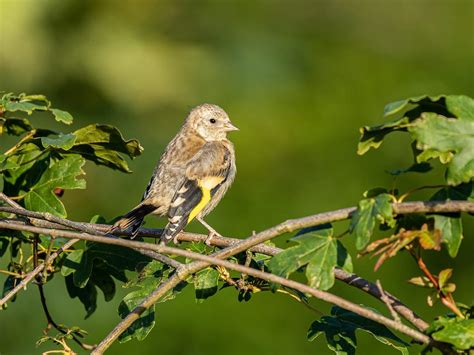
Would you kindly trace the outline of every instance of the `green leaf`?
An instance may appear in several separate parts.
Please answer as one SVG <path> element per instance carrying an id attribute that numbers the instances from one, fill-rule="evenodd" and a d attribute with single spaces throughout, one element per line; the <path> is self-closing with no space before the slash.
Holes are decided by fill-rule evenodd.
<path id="1" fill-rule="evenodd" d="M 441 238 L 442 242 L 447 244 L 448 251 L 450 256 L 454 258 L 457 254 L 463 237 L 462 232 L 462 222 L 460 216 L 454 217 L 447 216 L 443 215 L 434 215 L 435 225 L 435 229 L 441 230 Z"/>
<path id="2" fill-rule="evenodd" d="M 419 105 L 426 108 L 435 104 L 442 104 L 442 100 L 447 96 L 445 95 L 439 95 L 433 96 L 425 95 L 421 95 L 398 101 L 387 104 L 384 109 L 384 116 L 386 117 L 394 114 L 399 113 L 408 108 L 409 105 L 412 104 Z"/>
<path id="3" fill-rule="evenodd" d="M 19 279 L 12 275 L 8 275 L 3 284 L 2 298 L 6 296 L 11 290 L 15 288 L 17 284 L 21 282 L 21 279 Z M 10 302 L 14 302 L 16 299 L 17 295 L 15 295 L 11 298 Z M 8 304 L 4 304 L 3 307 L 4 308 L 0 307 L 0 311 L 2 309 L 6 309 Z"/>
<path id="4" fill-rule="evenodd" d="M 386 123 L 373 126 L 365 126 L 360 129 L 361 135 L 358 147 L 358 154 L 363 155 L 371 148 L 378 148 L 387 134 L 398 131 L 406 131 L 410 123 L 421 116 L 425 112 L 430 112 L 450 116 L 454 112 L 447 111 L 451 107 L 457 113 L 468 111 L 468 105 L 463 101 L 461 104 L 455 100 L 462 101 L 458 97 L 454 96 L 439 95 L 435 96 L 422 95 L 422 96 L 413 97 L 388 104 L 384 110 L 384 117 L 390 116 L 403 113 L 403 117 L 390 121 Z M 470 99 L 466 97 L 464 100 Z M 448 106 L 447 102 L 451 103 Z"/>
<path id="5" fill-rule="evenodd" d="M 357 155 L 363 155 L 372 148 L 376 149 L 380 147 L 385 136 L 390 133 L 396 131 L 406 131 L 405 125 L 410 121 L 405 117 L 401 119 L 397 119 L 384 124 L 373 126 L 364 126 L 359 129 L 361 136 L 358 145 Z"/>
<path id="6" fill-rule="evenodd" d="M 119 342 L 123 343 L 135 338 L 138 340 L 144 340 L 155 325 L 155 307 L 154 303 L 151 307 L 144 311 L 138 319 L 119 336 Z M 150 294 L 154 289 L 143 288 L 126 295 L 119 306 L 119 314 L 122 319 L 126 317 L 130 312 L 142 302 L 144 298 Z"/>
<path id="7" fill-rule="evenodd" d="M 439 283 L 439 287 L 442 288 L 446 285 L 447 281 L 451 278 L 452 274 L 452 269 L 445 269 L 441 271 L 440 272 L 438 276 Z"/>
<path id="8" fill-rule="evenodd" d="M 29 114 L 30 115 L 35 111 L 45 111 L 49 109 L 50 103 L 44 95 L 27 95 L 23 93 L 18 95 L 12 93 L 8 93 L 3 95 L 0 99 L 0 111 L 13 112 L 21 111 Z"/>
<path id="9" fill-rule="evenodd" d="M 60 133 L 60 134 L 54 137 L 41 137 L 41 142 L 44 148 L 52 147 L 55 148 L 59 148 L 64 150 L 68 150 L 73 147 L 75 143 L 76 137 L 75 135 L 70 133 L 68 134 L 64 134 Z"/>
<path id="10" fill-rule="evenodd" d="M 0 257 L 2 257 L 8 249 L 9 244 L 10 240 L 10 238 L 8 237 L 0 237 Z M 0 232 L 1 234 L 1 230 Z"/>
<path id="11" fill-rule="evenodd" d="M 127 283 L 124 287 L 139 287 L 139 289 L 131 292 L 125 296 L 119 306 L 119 315 L 124 318 L 143 301 L 143 299 L 153 292 L 161 281 L 169 277 L 170 269 L 165 265 L 153 259 L 141 270 L 136 279 Z M 144 312 L 119 338 L 119 342 L 125 342 L 135 338 L 142 341 L 149 333 L 155 324 L 154 315 L 154 306 Z M 186 286 L 186 282 L 182 282 L 160 299 L 160 303 L 168 301 L 174 298 Z"/>
<path id="12" fill-rule="evenodd" d="M 474 319 L 469 319 L 449 318 L 441 317 L 434 321 L 427 330 L 435 340 L 448 343 L 453 345 L 460 350 L 467 350 L 474 347 Z"/>
<path id="13" fill-rule="evenodd" d="M 116 289 L 115 283 L 113 279 L 110 274 L 105 271 L 99 270 L 94 270 L 91 277 L 91 282 L 100 289 L 103 293 L 105 301 L 111 301 L 115 295 Z"/>
<path id="14" fill-rule="evenodd" d="M 46 105 L 42 104 L 38 104 L 33 102 L 25 101 L 7 101 L 9 102 L 5 102 L 4 107 L 5 111 L 9 112 L 13 112 L 20 111 L 25 112 L 29 115 L 30 115 L 35 111 L 45 111 L 49 108 Z"/>
<path id="15" fill-rule="evenodd" d="M 443 116 L 432 113 L 424 113 L 422 118 L 413 122 L 409 127 L 409 131 L 417 142 L 417 148 L 423 151 L 429 151 L 445 159 L 440 159 L 442 163 L 448 164 L 447 175 L 447 182 L 451 185 L 457 185 L 464 182 L 469 182 L 474 176 L 474 121 L 447 118 Z M 417 160 L 419 162 L 432 158 L 432 155 L 427 157 L 418 155 Z"/>
<path id="16" fill-rule="evenodd" d="M 435 193 L 429 200 L 435 201 L 454 200 L 470 200 L 470 201 L 474 200 L 474 183 L 472 180 L 471 182 L 454 186 L 450 186 L 443 188 Z"/>
<path id="17" fill-rule="evenodd" d="M 353 265 L 351 256 L 348 252 L 347 250 L 339 240 L 337 240 L 337 266 L 348 272 L 353 272 Z"/>
<path id="18" fill-rule="evenodd" d="M 64 123 L 70 125 L 68 124 L 72 124 L 73 120 L 73 118 L 71 114 L 65 111 L 63 111 L 59 109 L 51 108 L 50 110 L 54 116 L 56 120 L 56 121 Z"/>
<path id="19" fill-rule="evenodd" d="M 12 170 L 16 169 L 20 167 L 14 160 L 5 155 L 0 155 L 0 172 L 8 170 Z"/>
<path id="20" fill-rule="evenodd" d="M 0 118 L 0 136 L 4 133 L 11 135 L 20 136 L 20 135 L 33 129 L 28 119 L 24 118 Z"/>
<path id="21" fill-rule="evenodd" d="M 69 269 L 73 269 L 74 282 L 77 287 L 85 287 L 89 280 L 94 269 L 99 267 L 107 273 L 111 275 L 120 281 L 127 282 L 128 278 L 124 275 L 126 270 L 133 271 L 140 271 L 151 259 L 131 249 L 119 246 L 88 242 L 85 248 L 82 252 L 72 253 L 65 261 L 61 271 L 63 275 L 71 273 Z"/>
<path id="22" fill-rule="evenodd" d="M 38 148 L 34 143 L 27 143 L 21 145 L 14 155 L 8 157 L 8 163 L 14 163 L 19 167 L 17 168 L 4 171 L 4 191 L 7 195 L 12 196 L 22 195 L 32 186 L 37 183 L 45 171 L 48 169 L 50 157 L 49 153 L 45 153 Z"/>
<path id="23" fill-rule="evenodd" d="M 450 95 L 446 97 L 446 104 L 449 111 L 453 114 L 460 119 L 465 119 L 473 121 L 474 119 L 474 100 L 468 96 L 462 95 Z"/>
<path id="24" fill-rule="evenodd" d="M 81 262 L 83 256 L 84 250 L 80 249 L 82 250 L 75 250 L 69 253 L 68 253 L 67 257 L 63 259 L 63 263 L 61 269 L 61 275 L 65 277 L 73 273 L 77 270 L 79 269 Z"/>
<path id="25" fill-rule="evenodd" d="M 61 274 L 66 277 L 67 286 L 71 297 L 77 297 L 83 303 L 87 313 L 86 317 L 90 316 L 96 309 L 97 287 L 103 292 L 106 301 L 110 301 L 115 296 L 116 288 L 113 278 L 125 282 L 129 281 L 124 271 L 140 271 L 151 259 L 133 250 L 122 247 L 88 242 L 83 250 L 76 250 L 70 253 L 63 261 L 61 270 Z"/>
<path id="26" fill-rule="evenodd" d="M 198 272 L 194 277 L 194 286 L 195 290 L 196 300 L 201 302 L 217 293 L 219 277 L 219 271 L 209 267 L 205 269 Z"/>
<path id="27" fill-rule="evenodd" d="M 386 171 L 390 174 L 394 176 L 398 176 L 404 174 L 413 172 L 420 173 L 424 173 L 429 171 L 432 170 L 432 166 L 428 163 L 426 162 L 422 162 L 424 163 L 416 163 L 407 168 L 401 169 L 392 170 Z"/>
<path id="28" fill-rule="evenodd" d="M 83 305 L 86 311 L 86 318 L 93 314 L 97 307 L 97 291 L 95 287 L 92 282 L 89 282 L 81 288 L 76 286 L 73 280 L 73 275 L 69 275 L 65 277 L 66 286 L 68 293 L 71 298 L 78 298 Z"/>
<path id="29" fill-rule="evenodd" d="M 409 355 L 407 348 L 408 344 L 394 334 L 385 326 L 339 307 L 334 306 L 331 311 L 331 316 L 324 316 L 319 320 L 312 323 L 308 331 L 308 340 L 312 341 L 322 334 L 326 337 L 328 348 L 339 355 L 348 354 L 355 355 L 357 346 L 356 331 L 359 330 L 371 334 L 377 340 L 400 351 L 403 354 Z"/>
<path id="30" fill-rule="evenodd" d="M 392 200 L 390 194 L 383 193 L 374 198 L 368 198 L 360 201 L 357 209 L 351 218 L 350 231 L 355 236 L 357 249 L 361 250 L 367 245 L 373 233 L 374 228 L 377 221 L 381 223 L 386 224 L 390 227 L 394 227 L 396 222 L 393 216 L 393 212 L 391 204 Z"/>
<path id="31" fill-rule="evenodd" d="M 125 140 L 118 129 L 110 125 L 92 124 L 78 130 L 73 133 L 77 136 L 76 145 L 87 144 L 95 144 L 114 151 L 126 154 L 131 158 L 133 158 L 139 155 L 143 152 L 143 148 L 137 140 L 133 139 L 129 140 Z"/>
<path id="32" fill-rule="evenodd" d="M 151 279 L 155 286 L 161 279 L 169 269 L 162 263 L 156 260 L 151 260 L 138 274 L 136 278 L 129 281 L 124 285 L 125 288 L 136 287 L 143 287 L 146 282 Z"/>
<path id="33" fill-rule="evenodd" d="M 66 211 L 63 204 L 53 192 L 54 188 L 71 189 L 85 189 L 85 180 L 76 178 L 84 173 L 82 167 L 85 162 L 83 158 L 77 155 L 73 155 L 67 157 L 52 164 L 41 176 L 38 182 L 33 186 L 29 190 L 25 196 L 25 204 L 27 209 L 37 211 L 48 212 L 62 217 L 66 217 Z"/>
<path id="34" fill-rule="evenodd" d="M 109 168 L 117 170 L 128 173 L 133 172 L 129 168 L 127 163 L 120 153 L 103 147 L 98 145 L 77 145 L 72 148 L 72 152 L 79 154 L 86 159 L 91 161 L 99 165 L 103 165 Z"/>
<path id="35" fill-rule="evenodd" d="M 268 266 L 271 271 L 276 274 L 286 278 L 301 267 L 306 266 L 306 275 L 309 285 L 322 290 L 326 290 L 332 287 L 334 283 L 334 278 L 333 269 L 338 263 L 338 246 L 337 241 L 333 236 L 333 231 L 330 226 L 326 225 L 318 229 L 313 229 L 303 232 L 290 240 L 297 242 L 297 246 L 291 247 L 276 255 L 269 261 Z M 350 268 L 347 258 L 347 251 L 342 263 Z"/>
<path id="36" fill-rule="evenodd" d="M 72 151 L 81 155 L 85 158 L 94 162 L 100 165 L 104 165 L 110 168 L 129 173 L 131 172 L 126 161 L 121 154 L 125 154 L 132 159 L 142 153 L 143 149 L 137 140 L 125 140 L 118 129 L 109 125 L 105 125 L 93 124 L 80 129 L 74 132 L 77 138 L 74 147 Z"/>

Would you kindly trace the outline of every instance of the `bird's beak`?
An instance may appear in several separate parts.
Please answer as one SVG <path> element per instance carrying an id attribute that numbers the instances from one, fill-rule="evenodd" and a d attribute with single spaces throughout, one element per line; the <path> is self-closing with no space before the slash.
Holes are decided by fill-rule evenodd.
<path id="1" fill-rule="evenodd" d="M 240 130 L 231 123 L 230 122 L 226 122 L 225 126 L 223 127 L 225 127 L 225 131 L 228 132 L 233 131 L 237 131 Z"/>

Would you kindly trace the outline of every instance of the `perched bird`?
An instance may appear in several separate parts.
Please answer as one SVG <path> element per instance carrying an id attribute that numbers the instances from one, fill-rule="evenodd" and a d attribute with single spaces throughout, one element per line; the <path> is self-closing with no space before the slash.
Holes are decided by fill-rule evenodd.
<path id="1" fill-rule="evenodd" d="M 203 104 L 192 109 L 180 130 L 168 145 L 154 171 L 140 204 L 124 216 L 111 227 L 111 232 L 119 230 L 131 232 L 134 237 L 143 223 L 144 217 L 149 214 L 168 217 L 168 222 L 161 237 L 162 242 L 166 243 L 172 239 L 177 244 L 177 235 L 195 218 L 205 226 L 209 232 L 208 243 L 214 235 L 220 235 L 204 221 L 203 217 L 214 209 L 232 183 L 236 174 L 235 155 L 233 144 L 227 139 L 227 132 L 239 130 L 231 122 L 226 112 L 217 105 Z"/>

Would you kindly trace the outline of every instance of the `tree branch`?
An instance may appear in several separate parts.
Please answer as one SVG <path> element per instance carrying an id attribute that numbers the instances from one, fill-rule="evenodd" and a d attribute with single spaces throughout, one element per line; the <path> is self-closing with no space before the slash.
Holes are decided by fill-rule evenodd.
<path id="1" fill-rule="evenodd" d="M 426 344 L 432 340 L 423 334 L 402 324 L 375 313 L 365 316 L 366 309 L 326 292 L 313 289 L 305 285 L 273 275 L 222 260 L 245 250 L 255 248 L 260 244 L 281 234 L 294 231 L 303 228 L 348 219 L 357 208 L 353 207 L 296 219 L 288 220 L 276 226 L 237 242 L 232 241 L 226 248 L 210 256 L 206 256 L 179 249 L 164 246 L 86 234 L 80 234 L 64 230 L 57 230 L 18 224 L 10 222 L 0 222 L 0 227 L 9 229 L 24 230 L 69 238 L 74 238 L 118 245 L 156 252 L 161 252 L 188 257 L 198 260 L 186 265 L 178 266 L 174 275 L 163 283 L 123 320 L 115 328 L 98 346 L 94 353 L 99 353 L 109 347 L 111 343 L 147 309 L 183 279 L 192 274 L 212 264 L 223 266 L 241 272 L 305 292 L 326 301 L 350 310 L 398 330 Z M 421 213 L 474 212 L 474 202 L 464 201 L 429 201 L 427 202 L 410 202 L 391 204 L 395 214 Z M 54 220 L 48 216 L 51 222 L 56 223 L 75 230 L 77 226 L 65 225 L 61 221 Z M 194 234 L 183 233 L 181 240 L 196 238 Z M 352 280 L 351 284 L 365 290 L 370 290 L 372 287 L 362 286 Z M 216 238 L 215 245 L 227 243 L 226 238 Z M 380 293 L 377 289 L 377 293 L 373 291 L 365 291 L 380 299 Z M 3 211 L 23 215 L 17 211 L 5 210 L 9 207 L 1 207 Z M 426 324 L 419 324 L 418 328 L 425 328 Z M 101 233 L 98 227 L 93 234 Z M 349 275 L 339 275 L 342 278 Z M 134 245 L 126 243 L 139 243 Z M 89 224 L 84 224 L 89 228 Z M 142 233 L 147 233 L 145 229 Z"/>
<path id="2" fill-rule="evenodd" d="M 122 246 L 137 249 L 145 249 L 167 254 L 176 255 L 197 260 L 176 270 L 175 274 L 164 282 L 137 307 L 120 322 L 114 329 L 97 347 L 93 353 L 99 354 L 106 350 L 114 340 L 139 317 L 141 313 L 161 298 L 167 292 L 188 276 L 210 265 L 217 265 L 262 279 L 271 282 L 280 284 L 311 295 L 316 298 L 331 303 L 392 328 L 409 336 L 415 340 L 427 344 L 432 340 L 422 333 L 407 326 L 330 293 L 314 289 L 301 283 L 228 261 L 222 260 L 229 252 L 225 249 L 210 256 L 203 255 L 186 250 L 166 246 L 121 239 L 112 238 L 68 231 L 49 230 L 44 228 L 22 225 L 6 222 L 0 222 L 0 228 L 7 228 L 17 230 L 24 230 L 35 233 L 48 234 L 57 237 L 64 237 Z M 229 248 L 236 249 L 240 243 Z"/>
<path id="3" fill-rule="evenodd" d="M 106 226 L 82 222 L 76 222 L 55 216 L 49 213 L 36 212 L 24 209 L 24 208 L 17 204 L 2 193 L 0 193 L 0 199 L 2 199 L 13 207 L 0 207 L 0 212 L 10 213 L 23 216 L 28 217 L 31 224 L 42 227 L 60 229 L 65 226 L 69 230 L 76 230 L 92 234 L 99 234 L 105 236 L 107 235 L 105 228 L 97 228 L 97 226 Z M 182 264 L 166 256 L 165 256 L 152 251 L 136 249 L 137 251 L 153 259 L 169 265 L 174 268 L 178 267 Z"/>

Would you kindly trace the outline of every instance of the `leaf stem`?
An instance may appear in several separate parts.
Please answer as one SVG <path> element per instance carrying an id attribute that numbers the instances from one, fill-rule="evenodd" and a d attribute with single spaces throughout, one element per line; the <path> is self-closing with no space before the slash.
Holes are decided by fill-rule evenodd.
<path id="1" fill-rule="evenodd" d="M 451 293 L 446 293 L 448 294 L 443 293 L 441 289 L 437 278 L 431 273 L 420 255 L 416 260 L 418 265 L 420 269 L 435 287 L 440 298 L 442 303 L 448 308 L 453 311 L 456 315 L 462 319 L 466 318 L 462 313 L 457 306 Z"/>

